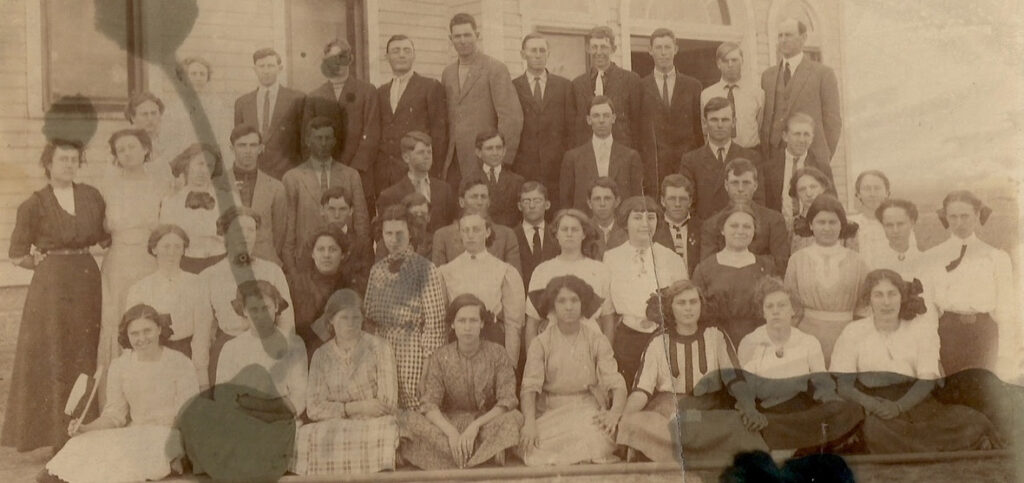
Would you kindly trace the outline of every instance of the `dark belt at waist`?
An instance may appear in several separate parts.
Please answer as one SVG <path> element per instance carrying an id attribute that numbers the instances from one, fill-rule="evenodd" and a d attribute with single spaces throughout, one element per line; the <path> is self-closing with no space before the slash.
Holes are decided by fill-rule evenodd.
<path id="1" fill-rule="evenodd" d="M 89 254 L 89 248 L 80 248 L 76 249 L 59 249 L 49 250 L 44 253 L 47 255 L 74 255 Z"/>
<path id="2" fill-rule="evenodd" d="M 988 313 L 964 313 L 948 312 L 948 311 L 943 314 L 942 318 L 952 318 L 963 323 L 971 324 L 979 321 L 983 321 L 990 318 Z"/>

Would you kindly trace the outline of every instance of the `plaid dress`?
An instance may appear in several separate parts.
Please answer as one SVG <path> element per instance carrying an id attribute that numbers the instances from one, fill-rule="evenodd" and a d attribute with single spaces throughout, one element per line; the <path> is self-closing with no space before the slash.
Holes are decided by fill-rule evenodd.
<path id="1" fill-rule="evenodd" d="M 398 444 L 398 430 L 395 416 L 390 415 L 373 418 L 354 417 L 343 418 L 342 403 L 376 398 L 392 409 L 397 407 L 397 379 L 395 371 L 395 360 L 390 346 L 381 338 L 364 333 L 352 349 L 342 350 L 333 341 L 326 343 L 315 352 L 311 362 L 308 394 L 307 416 L 315 422 L 299 428 L 297 439 L 297 455 L 292 470 L 298 475 L 367 474 L 395 468 L 395 454 Z"/>
<path id="2" fill-rule="evenodd" d="M 417 389 L 423 366 L 433 351 L 445 343 L 447 332 L 445 321 L 447 302 L 442 275 L 430 261 L 408 250 L 391 254 L 371 267 L 364 307 L 367 318 L 376 326 L 378 334 L 391 345 L 397 361 L 399 404 L 401 409 L 417 409 L 419 404 Z"/>

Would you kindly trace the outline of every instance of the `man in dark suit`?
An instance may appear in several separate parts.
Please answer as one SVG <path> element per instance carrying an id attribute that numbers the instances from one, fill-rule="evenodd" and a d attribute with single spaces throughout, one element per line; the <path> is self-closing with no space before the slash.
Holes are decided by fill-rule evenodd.
<path id="1" fill-rule="evenodd" d="M 253 55 L 254 69 L 259 85 L 256 90 L 243 95 L 236 100 L 234 107 L 234 126 L 245 124 L 255 126 L 260 132 L 264 148 L 259 160 L 260 170 L 280 180 L 286 171 L 302 161 L 301 144 L 302 115 L 305 97 L 303 93 L 280 85 L 278 81 L 278 76 L 282 69 L 281 57 L 275 50 L 268 48 L 258 49 Z"/>
<path id="2" fill-rule="evenodd" d="M 600 260 L 606 249 L 614 248 L 627 241 L 628 236 L 624 227 L 619 225 L 617 213 L 621 200 L 619 185 L 609 177 L 600 177 L 595 180 L 588 191 L 587 206 L 592 220 L 599 233 L 600 239 L 600 244 L 597 255 Z"/>
<path id="3" fill-rule="evenodd" d="M 674 34 L 670 29 L 660 28 L 651 33 L 650 52 L 655 64 L 654 71 L 642 79 L 643 98 L 642 109 L 642 118 L 649 123 L 652 135 L 644 137 L 640 149 L 644 163 L 645 172 L 644 184 L 646 192 L 651 193 L 656 191 L 665 177 L 678 171 L 678 161 L 682 155 L 703 144 L 703 134 L 701 124 L 700 98 L 702 87 L 698 80 L 677 71 L 674 62 L 678 49 Z"/>
<path id="4" fill-rule="evenodd" d="M 725 184 L 731 204 L 748 204 L 756 215 L 754 236 L 749 248 L 750 252 L 759 255 L 771 256 L 775 265 L 777 275 L 784 275 L 790 254 L 791 245 L 789 232 L 781 213 L 770 209 L 753 199 L 753 195 L 758 189 L 758 169 L 751 160 L 737 159 L 729 162 L 725 169 L 728 174 Z M 720 252 L 725 246 L 721 231 L 726 211 L 724 208 L 704 221 L 701 236 L 700 257 L 706 258 Z"/>
<path id="5" fill-rule="evenodd" d="M 481 130 L 494 128 L 501 132 L 506 141 L 507 152 L 503 163 L 511 164 L 518 148 L 523 119 L 522 110 L 507 66 L 502 62 L 479 51 L 478 45 L 479 37 L 476 21 L 470 14 L 458 13 L 449 22 L 450 39 L 459 59 L 444 69 L 441 81 L 445 88 L 448 106 L 449 144 L 440 176 L 455 187 L 461 186 L 460 180 L 462 176 L 468 176 L 477 163 L 474 146 L 475 137 Z"/>
<path id="6" fill-rule="evenodd" d="M 535 268 L 541 263 L 557 256 L 560 252 L 559 246 L 552 233 L 546 229 L 546 212 L 551 207 L 546 186 L 536 181 L 526 181 L 522 186 L 518 205 L 522 215 L 522 222 L 513 228 L 518 240 L 524 288 L 528 288 L 530 278 Z"/>
<path id="7" fill-rule="evenodd" d="M 390 37 L 386 47 L 386 53 L 394 78 L 377 89 L 381 138 L 374 173 L 375 181 L 381 189 L 389 187 L 402 180 L 406 173 L 407 165 L 403 158 L 400 142 L 409 131 L 418 131 L 428 134 L 434 147 L 433 151 L 432 173 L 436 177 L 444 163 L 445 150 L 448 144 L 447 133 L 447 106 L 444 88 L 439 81 L 420 75 L 412 70 L 416 54 L 412 39 L 400 34 Z"/>
<path id="8" fill-rule="evenodd" d="M 307 96 L 303 113 L 303 125 L 307 125 L 313 117 L 324 117 L 330 119 L 334 127 L 334 134 L 337 141 L 332 152 L 332 157 L 343 165 L 353 168 L 359 173 L 367 205 L 371 206 L 377 192 L 373 177 L 373 164 L 377 156 L 380 137 L 380 118 L 377 93 L 373 85 L 350 75 L 349 67 L 354 59 L 354 54 L 346 39 L 334 39 L 324 47 L 321 70 L 327 78 L 326 82 Z"/>
<path id="9" fill-rule="evenodd" d="M 523 39 L 521 55 L 528 65 L 524 74 L 512 80 L 523 111 L 523 127 L 518 150 L 511 168 L 528 180 L 542 182 L 551 196 L 544 196 L 549 200 L 558 200 L 558 178 L 561 162 L 566 150 L 573 146 L 573 125 L 575 121 L 576 109 L 571 83 L 568 79 L 549 73 L 546 68 L 549 55 L 548 41 L 539 33 L 530 33 Z"/>
<path id="10" fill-rule="evenodd" d="M 560 185 L 561 207 L 568 208 L 586 209 L 588 191 L 597 178 L 607 176 L 614 180 L 620 188 L 622 197 L 632 197 L 640 194 L 643 180 L 643 172 L 642 163 L 638 152 L 622 144 L 613 134 L 613 126 L 617 125 L 617 110 L 611 99 L 604 96 L 597 96 L 590 101 L 587 122 L 592 128 L 593 136 L 577 147 L 567 152 L 564 157 L 561 168 Z"/>
<path id="11" fill-rule="evenodd" d="M 488 213 L 490 206 L 490 200 L 488 184 L 487 180 L 477 173 L 469 173 L 467 177 L 463 178 L 460 186 L 459 205 L 463 213 Z M 431 261 L 439 267 L 447 263 L 465 251 L 459 231 L 458 220 L 437 230 L 433 235 L 431 251 Z M 521 272 L 521 259 L 517 237 L 511 228 L 492 222 L 492 231 L 493 237 L 486 249 L 497 258 L 511 265 Z"/>
<path id="12" fill-rule="evenodd" d="M 288 208 L 284 185 L 279 181 L 258 168 L 260 156 L 264 150 L 259 130 L 254 125 L 242 124 L 233 129 L 229 137 L 234 157 L 230 176 L 237 203 L 252 209 L 259 215 L 260 221 L 257 228 L 256 240 L 251 253 L 283 267 L 284 250 L 287 226 Z"/>
<path id="13" fill-rule="evenodd" d="M 692 181 L 695 188 L 692 214 L 705 221 L 727 205 L 729 201 L 725 188 L 726 175 L 725 168 L 726 164 L 735 159 L 741 158 L 751 160 L 759 170 L 761 159 L 757 152 L 739 146 L 732 141 L 732 130 L 733 122 L 731 105 L 727 99 L 719 97 L 708 101 L 703 110 L 708 139 L 708 144 L 684 154 L 681 163 L 681 173 Z M 764 200 L 763 190 L 758 190 L 754 195 L 754 200 L 763 204 Z"/>
<path id="14" fill-rule="evenodd" d="M 790 116 L 783 133 L 784 149 L 780 152 L 773 152 L 774 156 L 763 167 L 765 190 L 765 204 L 768 208 L 782 212 L 784 216 L 792 216 L 797 205 L 790 195 L 790 184 L 793 173 L 797 170 L 806 167 L 813 167 L 823 172 L 829 181 L 829 192 L 835 195 L 833 174 L 829 163 L 819 161 L 809 149 L 815 136 L 813 118 L 806 114 L 798 112 Z"/>
<path id="15" fill-rule="evenodd" d="M 694 189 L 692 181 L 676 172 L 665 177 L 661 185 L 661 196 L 660 203 L 665 213 L 664 220 L 660 220 L 653 238 L 655 242 L 673 250 L 677 254 L 686 262 L 687 270 L 691 276 L 700 259 L 700 250 L 701 220 L 690 215 Z"/>
<path id="16" fill-rule="evenodd" d="M 453 222 L 456 211 L 456 202 L 448 184 L 430 175 L 430 170 L 434 161 L 432 139 L 425 133 L 418 131 L 411 131 L 403 136 L 400 143 L 402 158 L 407 165 L 407 174 L 394 184 L 383 191 L 377 201 L 377 212 L 382 212 L 386 207 L 400 203 L 409 193 L 420 192 L 429 204 L 429 222 L 426 228 L 428 233 L 432 233 L 439 228 Z"/>
<path id="17" fill-rule="evenodd" d="M 819 162 L 830 163 L 839 141 L 842 129 L 838 83 L 833 70 L 804 56 L 803 47 L 807 37 L 807 26 L 792 17 L 781 21 L 778 26 L 778 49 L 783 58 L 777 65 L 768 68 L 761 76 L 761 87 L 765 94 L 765 103 L 760 129 L 762 152 L 780 151 L 784 148 L 782 136 L 786 122 L 791 114 L 801 112 L 810 115 L 814 121 L 815 138 L 812 143 L 810 150 Z"/>
<path id="18" fill-rule="evenodd" d="M 490 194 L 490 205 L 489 214 L 493 222 L 504 226 L 511 227 L 519 223 L 520 214 L 516 207 L 518 203 L 520 190 L 525 180 L 517 173 L 503 169 L 503 160 L 506 153 L 504 138 L 498 130 L 485 130 L 478 134 L 475 142 L 476 150 L 476 155 L 479 160 L 479 169 L 487 180 Z"/>
<path id="19" fill-rule="evenodd" d="M 586 142 L 591 138 L 592 132 L 588 119 L 588 109 L 594 96 L 602 96 L 611 98 L 615 104 L 618 120 L 614 128 L 614 137 L 620 143 L 630 148 L 639 149 L 641 138 L 650 127 L 644 128 L 645 122 L 649 127 L 649 122 L 642 117 L 642 92 L 640 78 L 636 73 L 620 68 L 610 60 L 616 49 L 615 36 L 611 28 L 606 26 L 597 26 L 590 31 L 587 38 L 587 47 L 591 69 L 573 80 L 573 90 L 577 112 L 575 124 L 575 142 L 572 144 L 577 146 Z"/>

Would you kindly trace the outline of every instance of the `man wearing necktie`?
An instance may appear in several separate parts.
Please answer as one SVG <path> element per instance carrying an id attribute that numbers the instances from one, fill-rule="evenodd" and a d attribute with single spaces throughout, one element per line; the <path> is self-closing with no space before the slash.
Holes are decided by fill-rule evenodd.
<path id="1" fill-rule="evenodd" d="M 634 72 L 622 69 L 612 62 L 612 57 L 616 52 L 615 35 L 611 28 L 606 26 L 592 28 L 587 37 L 587 50 L 590 60 L 591 70 L 573 79 L 573 90 L 577 111 L 575 125 L 575 147 L 590 140 L 593 133 L 587 121 L 592 100 L 597 96 L 602 96 L 612 99 L 615 105 L 617 118 L 614 128 L 614 136 L 617 142 L 627 147 L 639 150 L 645 124 L 642 112 L 643 93 L 639 76 Z"/>
<path id="2" fill-rule="evenodd" d="M 592 136 L 583 144 L 567 152 L 562 161 L 559 190 L 562 208 L 586 209 L 589 190 L 594 181 L 602 177 L 608 177 L 615 181 L 625 197 L 640 195 L 643 179 L 643 170 L 640 156 L 638 152 L 622 144 L 614 134 L 614 127 L 617 123 L 618 106 L 608 97 L 599 96 L 592 99 L 587 120 L 588 125 L 592 127 Z"/>
<path id="3" fill-rule="evenodd" d="M 836 196 L 832 171 L 829 163 L 818 160 L 810 149 L 815 135 L 813 118 L 806 114 L 797 112 L 793 114 L 787 121 L 783 136 L 785 147 L 781 152 L 774 152 L 775 157 L 769 159 L 763 169 L 765 177 L 765 206 L 780 212 L 787 218 L 787 224 L 791 226 L 795 211 L 799 208 L 795 200 L 791 195 L 790 184 L 796 170 L 807 167 L 816 168 L 826 176 L 829 182 L 829 192 Z"/>
<path id="4" fill-rule="evenodd" d="M 797 112 L 808 114 L 814 121 L 815 138 L 809 150 L 820 163 L 830 163 L 838 144 L 842 129 L 838 83 L 833 70 L 805 56 L 803 50 L 807 37 L 807 26 L 794 18 L 787 18 L 778 23 L 778 50 L 782 57 L 779 62 L 766 70 L 761 76 L 761 86 L 765 96 L 765 102 L 760 125 L 761 149 L 766 159 L 771 159 L 776 151 L 780 155 L 785 146 L 782 137 L 786 122 L 791 115 Z"/>
<path id="5" fill-rule="evenodd" d="M 643 94 L 642 117 L 646 123 L 640 149 L 645 169 L 644 187 L 647 193 L 654 193 L 666 176 L 678 172 L 678 162 L 683 154 L 701 145 L 704 141 L 700 111 L 700 96 L 702 87 L 699 81 L 678 71 L 674 63 L 678 50 L 675 34 L 669 29 L 660 28 L 651 33 L 650 52 L 655 64 L 654 71 L 642 79 Z"/>
<path id="6" fill-rule="evenodd" d="M 234 108 L 234 123 L 235 127 L 245 124 L 257 127 L 265 147 L 259 157 L 259 169 L 279 180 L 281 179 L 286 171 L 301 162 L 301 118 L 306 96 L 301 92 L 280 85 L 278 77 L 283 67 L 280 55 L 272 48 L 261 48 L 253 54 L 254 69 L 258 82 L 257 90 L 241 95 L 236 101 Z"/>
<path id="7" fill-rule="evenodd" d="M 406 174 L 407 167 L 402 155 L 401 140 L 409 132 L 418 131 L 429 135 L 433 145 L 432 154 L 433 158 L 431 175 L 437 178 L 444 163 L 445 150 L 448 144 L 448 116 L 445 89 L 438 80 L 420 75 L 414 69 L 416 52 L 413 40 L 402 34 L 391 36 L 386 45 L 386 56 L 393 75 L 393 79 L 377 88 L 378 104 L 380 108 L 380 125 L 381 139 L 374 169 L 374 179 L 378 189 L 385 189 L 403 180 Z"/>
<path id="8" fill-rule="evenodd" d="M 479 166 L 487 180 L 491 202 L 490 216 L 493 222 L 508 227 L 515 226 L 519 221 L 519 213 L 516 208 L 519 197 L 520 190 L 524 182 L 523 177 L 512 171 L 506 170 L 502 162 L 506 153 L 504 138 L 498 130 L 486 130 L 477 135 L 475 155 L 479 160 Z"/>
<path id="9" fill-rule="evenodd" d="M 761 115 L 764 102 L 764 93 L 759 86 L 744 81 L 742 77 L 744 56 L 739 44 L 732 42 L 722 42 L 716 52 L 716 64 L 721 74 L 720 81 L 704 89 L 701 95 L 701 104 L 702 108 L 712 97 L 723 97 L 729 100 L 733 107 L 735 123 L 733 137 L 733 141 L 743 147 L 757 150 L 760 143 L 759 136 L 759 119 Z"/>
<path id="10" fill-rule="evenodd" d="M 701 220 L 690 215 L 694 186 L 690 180 L 678 173 L 668 175 L 662 182 L 660 203 L 664 211 L 664 220 L 659 224 L 654 236 L 654 241 L 672 250 L 682 258 L 686 264 L 688 273 L 692 275 L 693 271 L 700 260 L 700 250 Z"/>
<path id="11" fill-rule="evenodd" d="M 541 182 L 550 193 L 549 200 L 558 200 L 558 178 L 561 161 L 564 154 L 573 144 L 573 129 L 576 113 L 576 107 L 571 82 L 567 79 L 549 72 L 546 68 L 550 52 L 548 40 L 538 33 L 530 33 L 523 39 L 521 54 L 526 63 L 526 71 L 512 81 L 518 95 L 523 111 L 523 127 L 519 146 L 511 168 L 527 180 Z"/>
<path id="12" fill-rule="evenodd" d="M 456 200 L 454 194 L 446 183 L 430 174 L 435 153 L 431 137 L 421 131 L 411 131 L 403 136 L 401 140 L 402 159 L 407 166 L 407 173 L 398 181 L 383 191 L 378 198 L 377 211 L 379 213 L 389 206 L 401 203 L 406 196 L 412 193 L 421 193 L 429 206 L 429 221 L 426 227 L 428 234 L 453 222 L 456 212 Z"/>
<path id="13" fill-rule="evenodd" d="M 545 219 L 551 204 L 548 198 L 548 191 L 544 185 L 535 181 L 528 181 L 523 184 L 519 194 L 519 209 L 522 214 L 522 223 L 515 227 L 520 249 L 522 276 L 526 288 L 528 288 L 530 278 L 535 268 L 541 263 L 555 257 L 560 251 L 557 242 L 552 234 L 548 232 Z"/>

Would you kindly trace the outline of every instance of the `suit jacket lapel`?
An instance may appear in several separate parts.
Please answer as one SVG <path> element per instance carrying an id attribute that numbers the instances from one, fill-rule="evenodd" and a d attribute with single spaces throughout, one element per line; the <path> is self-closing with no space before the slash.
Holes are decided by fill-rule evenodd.
<path id="1" fill-rule="evenodd" d="M 463 86 L 460 87 L 459 100 L 460 102 L 472 88 L 476 81 L 480 76 L 481 65 L 482 59 L 477 59 L 474 63 L 470 64 L 469 69 L 466 75 L 466 79 Z M 456 65 L 456 67 L 456 77 L 458 74 Z"/>
<path id="2" fill-rule="evenodd" d="M 620 152 L 622 148 L 613 140 L 610 151 L 609 159 L 608 176 L 617 181 L 617 176 L 622 167 L 623 160 L 621 159 Z M 595 158 L 595 167 L 596 165 L 596 156 Z"/>
<path id="3" fill-rule="evenodd" d="M 419 85 L 418 73 L 413 72 L 408 81 L 404 91 L 403 91 L 393 112 L 394 113 L 400 112 L 405 104 L 409 102 L 408 99 L 410 99 L 415 88 L 416 89 Z M 390 110 L 390 96 L 389 101 L 388 104 Z M 389 87 L 389 94 L 390 92 L 390 85 Z"/>
<path id="4" fill-rule="evenodd" d="M 268 187 L 265 176 L 262 172 L 257 171 L 256 180 L 254 185 L 251 208 L 259 211 L 259 209 L 262 205 Z"/>
<path id="5" fill-rule="evenodd" d="M 321 194 L 320 187 L 319 173 L 316 168 L 310 160 L 307 160 L 304 167 L 302 167 L 300 172 L 304 174 L 301 178 L 305 187 L 318 204 L 319 203 Z M 333 168 L 332 170 L 331 176 L 334 177 Z"/>
<path id="6" fill-rule="evenodd" d="M 703 164 L 709 175 L 708 179 L 715 181 L 714 194 L 717 195 L 720 191 L 724 190 L 724 166 L 722 162 L 718 160 L 709 143 L 704 146 L 706 160 Z M 724 154 L 727 161 L 729 160 L 729 153 L 736 144 L 731 144 L 729 150 Z"/>
<path id="7" fill-rule="evenodd" d="M 683 73 L 682 75 L 678 70 L 675 74 L 675 81 L 672 92 L 670 95 L 670 102 L 668 107 L 670 108 L 675 105 L 677 97 L 679 94 L 683 83 L 681 82 Z"/>
<path id="8" fill-rule="evenodd" d="M 594 150 L 592 141 L 588 141 L 584 150 L 584 154 L 586 157 L 587 162 L 583 163 L 586 165 L 587 174 L 590 174 L 590 182 L 597 179 L 600 175 L 597 166 L 596 154 Z M 610 175 L 610 168 L 609 173 Z"/>
<path id="9" fill-rule="evenodd" d="M 245 103 L 244 106 L 243 119 L 251 119 L 254 125 L 259 123 L 258 110 L 257 103 L 258 105 L 258 89 L 252 92 L 252 103 Z M 254 126 L 258 128 L 260 126 Z M 275 110 L 276 113 L 276 107 Z"/>
<path id="10" fill-rule="evenodd" d="M 798 98 L 798 94 L 806 83 L 810 76 L 810 72 L 811 68 L 809 64 L 810 60 L 805 58 L 796 69 L 793 74 L 789 84 L 787 87 L 790 91 L 788 98 L 788 102 L 790 110 Z"/>

